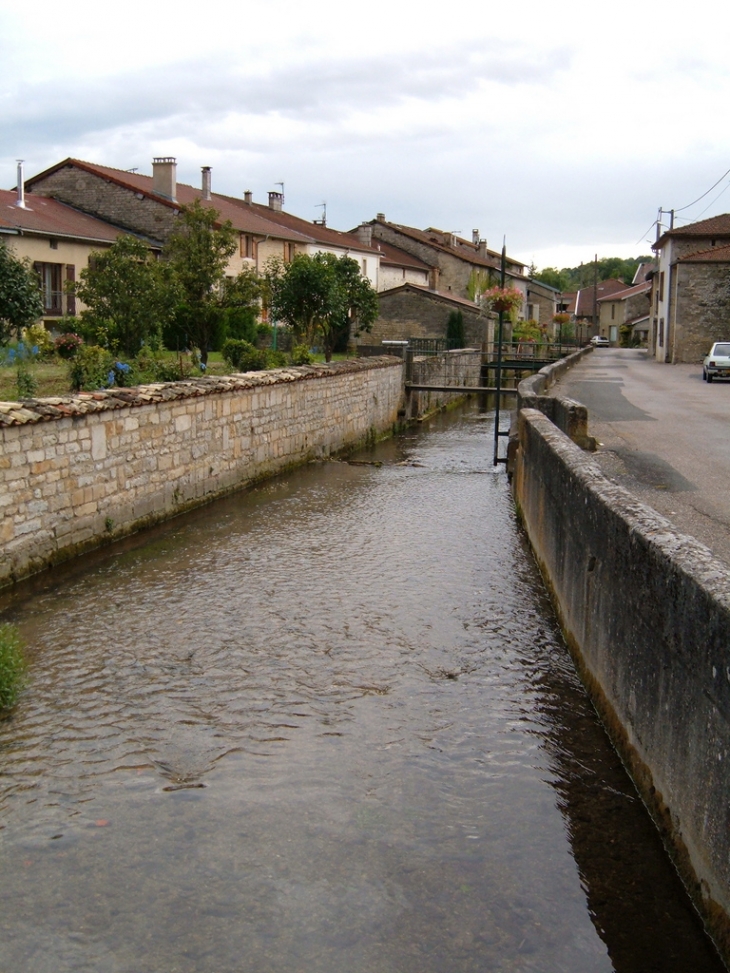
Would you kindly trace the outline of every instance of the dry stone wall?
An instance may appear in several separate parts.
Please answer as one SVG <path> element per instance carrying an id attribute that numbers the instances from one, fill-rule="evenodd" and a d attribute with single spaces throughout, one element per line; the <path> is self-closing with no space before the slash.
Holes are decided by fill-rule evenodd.
<path id="1" fill-rule="evenodd" d="M 384 357 L 304 367 L 98 392 L 0 405 L 0 586 L 115 537 L 122 536 L 294 464 L 321 457 L 390 429 L 396 421 L 402 397 L 402 361 Z"/>

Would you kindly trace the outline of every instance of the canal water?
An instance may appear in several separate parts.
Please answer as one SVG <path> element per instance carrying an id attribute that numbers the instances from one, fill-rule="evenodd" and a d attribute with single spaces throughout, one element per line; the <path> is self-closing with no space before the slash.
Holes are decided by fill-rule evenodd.
<path id="1" fill-rule="evenodd" d="M 470 412 L 437 420 L 346 462 L 313 464 L 25 584 L 0 599 L 1 618 L 18 624 L 29 647 L 30 682 L 13 717 L 0 723 L 0 973 L 541 973 L 700 973 L 723 970 L 580 686 L 514 513 L 503 469 L 491 466 L 492 427 L 487 417 Z"/>

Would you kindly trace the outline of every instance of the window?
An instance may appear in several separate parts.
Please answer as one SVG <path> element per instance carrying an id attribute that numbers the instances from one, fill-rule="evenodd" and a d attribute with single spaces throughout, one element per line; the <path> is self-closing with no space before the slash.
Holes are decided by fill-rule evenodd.
<path id="1" fill-rule="evenodd" d="M 58 240 L 56 239 L 50 239 L 49 242 L 50 248 L 55 250 L 58 249 Z"/>
<path id="2" fill-rule="evenodd" d="M 659 285 L 658 300 L 663 303 L 664 297 L 664 283 L 665 273 L 661 272 L 659 276 Z"/>
<path id="3" fill-rule="evenodd" d="M 34 268 L 40 279 L 44 315 L 62 316 L 63 312 L 63 265 L 55 263 L 35 262 Z"/>
<path id="4" fill-rule="evenodd" d="M 254 238 L 249 234 L 242 234 L 240 236 L 240 256 L 247 259 L 255 259 L 256 255 Z"/>
<path id="5" fill-rule="evenodd" d="M 615 313 L 616 307 L 614 303 L 612 303 L 611 306 L 611 319 L 614 320 L 615 318 Z"/>
<path id="6" fill-rule="evenodd" d="M 363 259 L 362 262 L 362 275 L 366 277 L 367 277 L 367 259 Z"/>

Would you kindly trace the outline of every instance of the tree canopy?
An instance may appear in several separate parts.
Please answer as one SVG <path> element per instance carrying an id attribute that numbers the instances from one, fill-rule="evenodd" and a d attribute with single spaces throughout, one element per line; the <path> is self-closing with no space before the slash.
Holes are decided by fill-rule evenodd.
<path id="1" fill-rule="evenodd" d="M 21 331 L 42 317 L 43 309 L 39 280 L 28 260 L 21 260 L 14 256 L 4 242 L 0 240 L 0 341 L 6 341 L 13 336 L 20 337 Z"/>
<path id="2" fill-rule="evenodd" d="M 362 276 L 357 261 L 345 256 L 337 257 L 330 253 L 319 252 L 313 255 L 297 254 L 290 263 L 271 261 L 267 267 L 266 280 L 270 313 L 273 319 L 285 323 L 292 330 L 297 341 L 321 345 L 329 362 L 337 343 L 349 336 L 351 326 L 356 333 L 370 330 L 378 312 L 378 298 L 368 279 Z"/>
<path id="3" fill-rule="evenodd" d="M 122 236 L 107 250 L 93 253 L 88 268 L 82 270 L 76 292 L 81 301 L 87 306 L 81 315 L 84 332 L 96 343 L 131 356 L 135 356 L 143 343 L 157 344 L 164 326 L 171 317 L 175 303 L 175 288 L 167 268 L 153 258 L 146 243 L 132 236 Z"/>
<path id="4" fill-rule="evenodd" d="M 229 260 L 237 248 L 237 234 L 229 220 L 218 226 L 219 212 L 196 201 L 191 205 L 182 209 L 175 227 L 162 251 L 175 279 L 179 297 L 176 320 L 178 330 L 200 349 L 201 361 L 206 365 L 209 350 L 216 335 L 222 328 L 228 293 L 233 293 L 225 284 L 225 274 Z M 240 293 L 233 299 L 240 300 Z"/>
<path id="5" fill-rule="evenodd" d="M 559 291 L 568 293 L 590 286 L 594 283 L 595 268 L 593 262 L 570 268 L 558 269 L 554 267 L 550 267 L 531 273 L 532 277 L 555 288 Z M 621 280 L 628 285 L 632 283 L 636 270 L 641 263 L 652 263 L 653 257 L 649 256 L 640 256 L 636 258 L 628 258 L 612 257 L 602 258 L 597 261 L 598 280 L 616 279 Z"/>

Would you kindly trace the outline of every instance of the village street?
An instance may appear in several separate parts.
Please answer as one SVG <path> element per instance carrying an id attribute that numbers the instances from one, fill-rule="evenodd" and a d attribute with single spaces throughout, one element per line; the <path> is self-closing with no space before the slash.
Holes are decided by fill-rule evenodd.
<path id="1" fill-rule="evenodd" d="M 600 443 L 595 456 L 604 472 L 666 517 L 683 532 L 692 535 L 730 564 L 730 381 L 717 380 L 710 384 L 703 382 L 701 364 L 666 365 L 650 360 L 643 349 L 598 349 L 583 358 L 553 388 L 552 393 L 566 395 L 584 404 L 589 409 L 589 431 Z"/>

